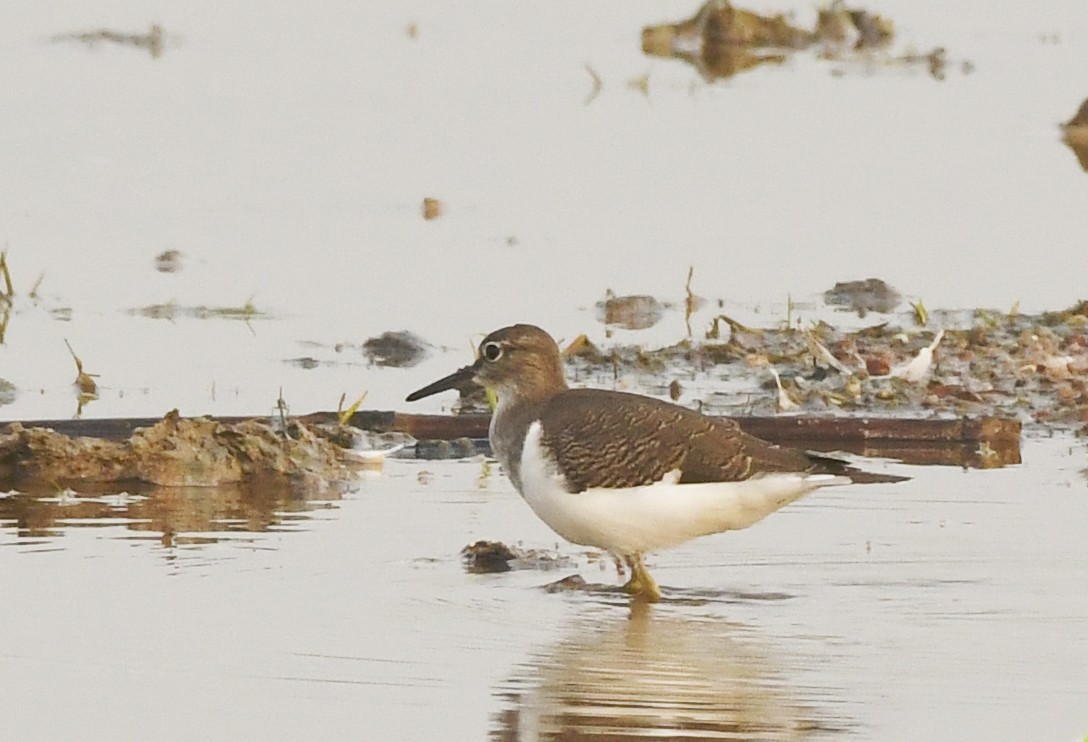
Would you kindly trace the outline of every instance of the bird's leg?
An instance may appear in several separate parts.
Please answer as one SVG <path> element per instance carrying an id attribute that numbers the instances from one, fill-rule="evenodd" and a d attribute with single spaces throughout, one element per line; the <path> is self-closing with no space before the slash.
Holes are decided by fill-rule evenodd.
<path id="1" fill-rule="evenodd" d="M 624 556 L 624 560 L 631 569 L 631 577 L 623 587 L 626 591 L 634 596 L 642 598 L 649 602 L 658 602 L 661 598 L 661 592 L 655 581 L 646 569 L 640 553 L 632 556 Z"/>

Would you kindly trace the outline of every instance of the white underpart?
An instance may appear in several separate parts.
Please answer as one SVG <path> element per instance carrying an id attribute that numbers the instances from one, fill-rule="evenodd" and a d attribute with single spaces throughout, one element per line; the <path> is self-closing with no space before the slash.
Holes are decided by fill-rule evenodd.
<path id="1" fill-rule="evenodd" d="M 574 543 L 598 547 L 620 555 L 631 555 L 674 546 L 700 536 L 747 527 L 805 494 L 821 487 L 850 483 L 846 477 L 825 474 L 777 473 L 755 477 L 744 481 L 679 484 L 680 471 L 669 472 L 660 482 L 631 488 L 593 488 L 574 494 L 567 491 L 565 480 L 541 445 L 541 424 L 537 421 L 530 426 L 525 441 L 520 464 L 523 497 L 538 516 L 562 537 Z"/>

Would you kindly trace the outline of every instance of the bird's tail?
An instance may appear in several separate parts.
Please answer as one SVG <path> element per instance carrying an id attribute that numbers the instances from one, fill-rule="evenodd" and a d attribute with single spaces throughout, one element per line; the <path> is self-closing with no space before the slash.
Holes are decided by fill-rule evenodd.
<path id="1" fill-rule="evenodd" d="M 866 471 L 855 467 L 844 461 L 833 456 L 814 452 L 808 452 L 808 456 L 814 465 L 812 471 L 819 473 L 833 474 L 848 477 L 852 483 L 861 484 L 892 483 L 908 481 L 910 477 Z"/>

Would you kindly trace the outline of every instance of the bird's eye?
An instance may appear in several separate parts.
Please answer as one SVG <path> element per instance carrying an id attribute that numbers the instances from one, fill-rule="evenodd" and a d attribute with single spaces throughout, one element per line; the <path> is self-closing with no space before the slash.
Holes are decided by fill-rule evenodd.
<path id="1" fill-rule="evenodd" d="M 495 362 L 503 355 L 503 347 L 498 342 L 488 342 L 482 346 L 482 354 L 485 359 L 490 362 Z"/>

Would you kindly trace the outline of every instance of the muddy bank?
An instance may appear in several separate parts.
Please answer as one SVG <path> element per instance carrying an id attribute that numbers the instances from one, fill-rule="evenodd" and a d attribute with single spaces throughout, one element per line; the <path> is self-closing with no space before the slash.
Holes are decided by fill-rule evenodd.
<path id="1" fill-rule="evenodd" d="M 281 479 L 320 490 L 349 477 L 351 468 L 345 449 L 333 442 L 330 430 L 286 420 L 280 430 L 265 422 L 250 420 L 229 424 L 204 418 L 182 419 L 175 409 L 152 427 L 136 429 L 127 440 L 116 441 L 95 437 L 70 437 L 49 429 L 12 423 L 0 438 L 0 479 L 21 486 L 45 485 L 63 487 L 109 482 L 157 485 L 161 487 L 214 487 L 253 481 Z"/>
<path id="2" fill-rule="evenodd" d="M 633 343 L 598 346 L 583 335 L 566 342 L 563 354 L 568 376 L 576 386 L 600 386 L 665 396 L 709 414 L 724 414 L 742 420 L 754 417 L 772 418 L 783 413 L 883 420 L 894 429 L 897 421 L 996 418 L 1038 427 L 1059 427 L 1083 431 L 1088 423 L 1088 301 L 1063 310 L 1033 315 L 1012 311 L 928 312 L 919 301 L 905 324 L 903 315 L 854 330 L 839 328 L 823 321 L 803 325 L 788 316 L 774 327 L 748 327 L 725 315 L 718 315 L 697 335 L 657 349 Z M 875 293 L 872 281 L 860 282 L 861 293 L 834 292 L 842 305 L 860 313 L 882 312 L 900 303 L 891 287 Z M 478 387 L 466 384 L 453 411 L 470 414 L 486 413 Z M 433 430 L 444 430 L 440 437 L 477 436 L 479 431 L 434 419 Z M 853 422 L 857 435 L 834 434 L 837 439 L 875 437 L 862 432 L 869 423 Z M 915 439 L 916 433 L 893 436 L 903 440 Z M 756 434 L 781 437 L 767 428 Z"/>

